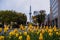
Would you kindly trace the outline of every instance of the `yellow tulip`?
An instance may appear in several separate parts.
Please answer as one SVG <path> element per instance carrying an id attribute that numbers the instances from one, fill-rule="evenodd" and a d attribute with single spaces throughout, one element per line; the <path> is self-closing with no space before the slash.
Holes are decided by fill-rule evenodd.
<path id="1" fill-rule="evenodd" d="M 7 28 L 4 28 L 4 33 L 5 33 L 9 30 Z"/>
<path id="2" fill-rule="evenodd" d="M 59 35 L 59 32 L 56 32 L 57 35 Z"/>
<path id="3" fill-rule="evenodd" d="M 49 33 L 53 32 L 53 29 L 48 29 L 48 31 Z"/>
<path id="4" fill-rule="evenodd" d="M 0 28 L 0 32 L 2 32 L 2 28 Z"/>
<path id="5" fill-rule="evenodd" d="M 18 35 L 20 34 L 16 33 L 16 37 L 20 36 Z"/>
<path id="6" fill-rule="evenodd" d="M 32 33 L 32 31 L 31 27 L 29 31 L 31 31 Z"/>
<path id="7" fill-rule="evenodd" d="M 15 34 L 13 31 L 9 33 L 10 36 L 14 36 Z"/>
<path id="8" fill-rule="evenodd" d="M 48 29 L 48 26 L 46 26 L 46 29 Z"/>
<path id="9" fill-rule="evenodd" d="M 22 36 L 19 36 L 19 40 L 22 40 Z"/>
<path id="10" fill-rule="evenodd" d="M 29 27 L 32 28 L 34 27 L 30 24 Z"/>
<path id="11" fill-rule="evenodd" d="M 54 31 L 57 31 L 57 29 L 55 25 L 53 28 Z"/>
<path id="12" fill-rule="evenodd" d="M 4 36 L 0 36 L 0 40 L 4 40 Z"/>
<path id="13" fill-rule="evenodd" d="M 4 28 L 4 33 L 6 33 L 9 29 L 8 25 L 7 27 L 6 25 Z"/>
<path id="14" fill-rule="evenodd" d="M 37 29 L 39 29 L 39 26 L 37 26 Z"/>
<path id="15" fill-rule="evenodd" d="M 45 31 L 44 29 L 41 30 L 43 34 Z"/>
<path id="16" fill-rule="evenodd" d="M 30 40 L 30 36 L 28 34 L 26 40 Z"/>
<path id="17" fill-rule="evenodd" d="M 20 26 L 20 30 L 24 30 L 24 28 L 22 24 Z"/>
<path id="18" fill-rule="evenodd" d="M 53 34 L 54 33 L 49 33 L 49 36 L 52 36 Z"/>
<path id="19" fill-rule="evenodd" d="M 19 31 L 16 29 L 14 29 L 14 33 L 17 33 Z"/>
<path id="20" fill-rule="evenodd" d="M 43 40 L 43 34 L 41 32 L 40 35 L 39 40 Z"/>
<path id="21" fill-rule="evenodd" d="M 27 32 L 22 33 L 26 36 L 27 34 Z"/>
<path id="22" fill-rule="evenodd" d="M 41 34 L 40 32 L 40 36 L 43 36 L 42 32 Z"/>
<path id="23" fill-rule="evenodd" d="M 40 38 L 39 36 L 39 40 L 43 40 L 43 39 L 42 35 Z"/>
<path id="24" fill-rule="evenodd" d="M 55 31 L 57 31 L 56 27 L 54 30 Z"/>

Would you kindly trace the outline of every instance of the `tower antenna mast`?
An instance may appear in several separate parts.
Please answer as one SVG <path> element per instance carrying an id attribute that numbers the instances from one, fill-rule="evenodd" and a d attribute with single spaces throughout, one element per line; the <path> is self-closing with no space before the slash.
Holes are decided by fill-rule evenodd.
<path id="1" fill-rule="evenodd" d="M 31 22 L 31 13 L 32 15 L 31 8 L 31 0 L 30 1 L 30 7 L 29 5 L 30 8 L 29 17 L 30 15 L 29 20 L 30 18 L 30 24 Z"/>

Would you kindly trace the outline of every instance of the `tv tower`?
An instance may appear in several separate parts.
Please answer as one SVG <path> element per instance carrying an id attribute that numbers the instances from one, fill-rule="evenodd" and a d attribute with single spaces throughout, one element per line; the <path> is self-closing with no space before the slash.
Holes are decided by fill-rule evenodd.
<path id="1" fill-rule="evenodd" d="M 32 18 L 31 15 L 32 14 L 31 9 L 31 0 L 30 1 L 30 8 L 29 12 L 30 10 L 29 15 L 30 17 L 29 16 L 30 22 L 30 24 L 32 19 L 31 18 Z"/>

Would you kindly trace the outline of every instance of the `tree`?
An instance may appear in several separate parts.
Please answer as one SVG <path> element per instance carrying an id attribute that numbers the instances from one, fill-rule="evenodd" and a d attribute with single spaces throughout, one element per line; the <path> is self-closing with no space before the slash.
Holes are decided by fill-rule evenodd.
<path id="1" fill-rule="evenodd" d="M 18 17 L 17 21 L 18 19 L 17 23 L 20 24 L 24 24 L 25 25 L 27 21 L 27 16 L 24 14 L 20 13 L 16 14 L 18 15 Z"/>
<path id="2" fill-rule="evenodd" d="M 39 13 L 40 11 L 40 15 L 38 15 L 37 19 L 38 17 L 37 21 L 38 19 L 38 23 L 39 23 L 41 24 L 39 25 L 44 24 L 45 16 L 46 16 L 45 11 L 46 10 L 40 10 Z M 39 21 L 40 21 L 41 22 L 39 22 Z"/>
<path id="3" fill-rule="evenodd" d="M 36 17 L 37 18 L 36 16 L 32 16 L 33 22 L 36 23 L 37 23 Z"/>
<path id="4" fill-rule="evenodd" d="M 35 16 L 35 22 L 38 22 L 39 23 L 39 26 L 44 23 L 45 17 L 47 15 L 45 14 L 45 10 L 40 10 L 39 12 L 41 13 Z M 33 18 L 34 19 L 34 18 Z M 34 21 L 34 20 L 33 21 Z"/>
<path id="5" fill-rule="evenodd" d="M 25 25 L 27 20 L 27 18 L 25 14 L 23 13 L 19 13 L 15 11 L 6 10 L 4 11 L 0 11 L 0 22 L 2 22 L 6 24 L 11 24 L 9 23 L 14 22 L 18 23 L 18 21 L 20 25 L 21 24 Z"/>

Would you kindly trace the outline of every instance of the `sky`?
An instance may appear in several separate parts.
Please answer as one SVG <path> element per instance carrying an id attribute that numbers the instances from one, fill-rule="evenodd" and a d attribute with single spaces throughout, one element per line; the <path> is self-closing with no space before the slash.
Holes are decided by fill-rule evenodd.
<path id="1" fill-rule="evenodd" d="M 32 12 L 32 16 L 34 11 L 46 10 L 46 14 L 49 14 L 50 12 L 50 1 L 48 0 L 0 0 L 0 10 L 14 10 L 18 12 L 22 12 L 26 14 L 28 18 L 28 22 L 29 20 L 29 12 L 30 8 L 29 10 L 30 3 L 32 8 L 32 10 L 31 8 Z"/>

